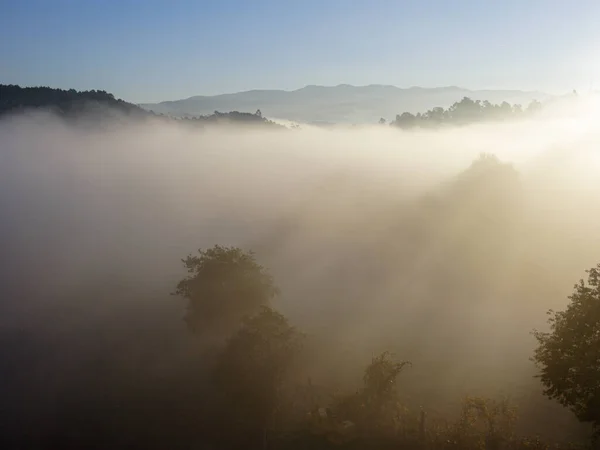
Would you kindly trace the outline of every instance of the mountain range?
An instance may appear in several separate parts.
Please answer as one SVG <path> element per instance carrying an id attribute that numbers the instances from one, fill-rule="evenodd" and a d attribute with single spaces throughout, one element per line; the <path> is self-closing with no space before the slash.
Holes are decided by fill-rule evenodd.
<path id="1" fill-rule="evenodd" d="M 287 120 L 304 123 L 375 123 L 381 118 L 392 121 L 398 114 L 424 112 L 435 107 L 447 107 L 465 97 L 475 100 L 487 100 L 493 103 L 505 102 L 527 106 L 532 100 L 545 101 L 553 96 L 539 91 L 506 90 L 472 90 L 454 86 L 434 88 L 413 87 L 401 88 L 390 85 L 379 85 L 357 86 L 342 84 L 337 86 L 324 86 L 310 85 L 293 91 L 277 90 L 253 90 L 235 93 L 210 96 L 195 96 L 185 99 L 155 103 L 139 104 L 142 108 L 159 113 L 177 116 L 191 116 L 211 114 L 216 111 L 253 111 L 260 110 L 264 116 L 274 119 Z"/>

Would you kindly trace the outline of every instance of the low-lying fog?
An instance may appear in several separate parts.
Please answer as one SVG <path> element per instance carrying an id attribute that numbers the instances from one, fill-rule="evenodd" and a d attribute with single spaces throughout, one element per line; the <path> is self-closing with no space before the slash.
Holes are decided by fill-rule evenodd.
<path id="1" fill-rule="evenodd" d="M 168 295 L 185 273 L 179 260 L 197 249 L 223 243 L 255 250 L 259 261 L 270 269 L 283 293 L 274 305 L 318 344 L 307 359 L 306 374 L 316 382 L 351 386 L 374 353 L 390 349 L 414 366 L 400 377 L 404 395 L 435 412 L 457 403 L 465 393 L 509 394 L 518 402 L 533 432 L 570 424 L 570 414 L 542 398 L 530 357 L 534 343 L 530 331 L 545 324 L 545 310 L 564 306 L 575 282 L 600 260 L 600 141 L 594 109 L 589 106 L 566 115 L 550 114 L 526 121 L 404 132 L 381 126 L 342 130 L 301 129 L 278 132 L 227 130 L 190 131 L 176 125 L 136 124 L 102 132 L 70 128 L 49 118 L 3 120 L 0 124 L 0 247 L 2 251 L 0 331 L 4 391 L 14 422 L 30 416 L 43 423 L 69 408 L 68 397 L 103 389 L 96 380 L 141 373 L 158 384 L 193 357 L 191 348 L 199 345 L 183 324 L 184 301 Z M 500 162 L 488 158 L 469 168 L 481 153 L 494 154 Z"/>

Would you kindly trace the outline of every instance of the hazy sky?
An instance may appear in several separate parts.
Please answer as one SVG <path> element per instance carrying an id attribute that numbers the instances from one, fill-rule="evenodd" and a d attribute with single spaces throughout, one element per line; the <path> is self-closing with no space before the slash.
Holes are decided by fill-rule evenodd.
<path id="1" fill-rule="evenodd" d="M 587 90 L 594 78 L 596 89 L 600 83 L 600 2 L 596 0 L 412 0 L 170 0 L 0 0 L 0 83 L 83 89 L 104 89 L 130 101 L 139 102 L 184 98 L 195 95 L 268 88 L 295 89 L 308 84 L 393 84 L 401 87 L 457 85 L 472 88 L 506 88 L 537 89 L 560 93 L 576 89 Z"/>

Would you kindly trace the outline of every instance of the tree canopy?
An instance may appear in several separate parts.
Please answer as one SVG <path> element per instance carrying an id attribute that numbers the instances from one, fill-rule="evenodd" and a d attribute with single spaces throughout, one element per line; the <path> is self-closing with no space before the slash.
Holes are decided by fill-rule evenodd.
<path id="1" fill-rule="evenodd" d="M 178 283 L 174 294 L 187 300 L 186 322 L 191 329 L 198 332 L 222 329 L 226 331 L 235 329 L 246 316 L 256 314 L 262 306 L 268 306 L 270 302 L 278 293 L 278 289 L 275 285 L 273 279 L 266 269 L 257 262 L 253 252 L 246 252 L 239 248 L 216 245 L 210 249 L 198 250 L 198 255 L 190 255 L 181 261 L 190 275 Z"/>
<path id="2" fill-rule="evenodd" d="M 586 271 L 588 275 L 587 283 L 582 279 L 576 284 L 568 306 L 564 311 L 548 311 L 550 331 L 533 331 L 539 344 L 532 358 L 541 371 L 539 376 L 544 387 L 544 393 L 572 410 L 581 421 L 592 423 L 598 432 L 600 427 L 600 263 L 597 266 Z"/>
<path id="3" fill-rule="evenodd" d="M 16 85 L 0 85 L 0 115 L 15 112 L 20 112 L 30 109 L 48 109 L 62 116 L 72 117 L 89 111 L 92 104 L 101 105 L 118 111 L 123 114 L 129 115 L 146 116 L 151 114 L 138 106 L 120 99 L 115 98 L 113 94 L 100 90 L 78 91 L 72 89 L 66 90 L 47 87 L 23 87 Z"/>
<path id="4" fill-rule="evenodd" d="M 413 114 L 409 112 L 405 112 L 396 116 L 395 120 L 389 125 L 405 129 L 419 127 L 436 127 L 447 124 L 460 125 L 464 125 L 483 121 L 511 119 L 534 113 L 541 108 L 541 104 L 534 99 L 525 111 L 520 104 L 510 105 L 507 101 L 500 104 L 493 104 L 488 101 L 475 100 L 465 97 L 461 100 L 456 102 L 447 109 L 440 107 L 436 107 L 424 113 Z"/>
<path id="5" fill-rule="evenodd" d="M 239 443 L 239 437 L 247 445 L 246 439 L 260 441 L 273 423 L 274 415 L 281 404 L 281 389 L 292 365 L 301 347 L 301 335 L 288 321 L 284 316 L 267 306 L 263 306 L 258 313 L 245 319 L 241 328 L 229 338 L 225 348 L 219 357 L 214 373 L 214 384 L 220 397 L 220 410 L 239 435 L 233 440 Z"/>

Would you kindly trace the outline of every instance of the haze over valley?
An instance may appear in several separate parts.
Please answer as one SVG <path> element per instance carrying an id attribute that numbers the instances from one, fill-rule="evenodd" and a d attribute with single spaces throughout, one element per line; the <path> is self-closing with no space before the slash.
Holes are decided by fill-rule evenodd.
<path id="1" fill-rule="evenodd" d="M 593 450 L 600 441 L 600 103 L 594 86 L 594 42 L 599 42 L 600 7 L 592 3 L 566 7 L 533 1 L 496 4 L 430 2 L 427 6 L 397 2 L 237 2 L 118 2 L 55 4 L 25 0 L 5 5 L 0 16 L 0 48 L 3 52 L 0 92 L 0 449 L 224 449 Z"/>

